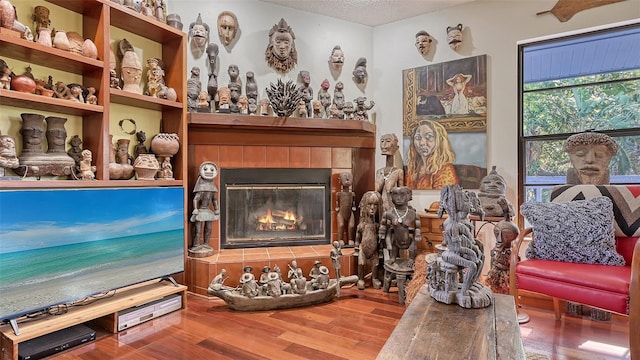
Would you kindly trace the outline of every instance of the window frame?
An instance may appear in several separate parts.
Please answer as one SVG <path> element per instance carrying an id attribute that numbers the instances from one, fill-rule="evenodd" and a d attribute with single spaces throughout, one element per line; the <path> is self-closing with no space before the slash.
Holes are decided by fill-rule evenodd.
<path id="1" fill-rule="evenodd" d="M 518 177 L 518 187 L 517 191 L 518 201 L 518 207 L 526 201 L 526 187 L 533 185 L 527 183 L 527 171 L 526 167 L 527 161 L 526 154 L 527 144 L 530 142 L 541 141 L 556 141 L 563 140 L 576 133 L 557 133 L 546 135 L 524 135 L 524 98 L 526 93 L 524 79 L 524 56 L 526 48 L 582 37 L 621 31 L 631 28 L 640 28 L 640 21 L 636 20 L 606 25 L 598 27 L 523 41 L 517 42 L 517 84 L 518 98 L 517 102 L 518 116 L 518 167 L 517 171 Z M 603 133 L 613 137 L 630 136 L 640 136 L 640 128 L 601 130 L 596 130 L 600 133 Z M 518 226 L 523 228 L 525 224 L 523 216 L 518 211 Z M 574 88 L 585 86 L 585 84 L 580 84 L 569 87 Z M 598 86 L 607 82 L 597 82 Z M 553 186 L 558 184 L 543 184 Z"/>

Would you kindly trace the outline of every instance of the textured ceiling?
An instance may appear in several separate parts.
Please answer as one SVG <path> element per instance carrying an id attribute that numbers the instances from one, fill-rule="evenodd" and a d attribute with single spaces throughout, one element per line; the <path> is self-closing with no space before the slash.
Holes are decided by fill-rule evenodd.
<path id="1" fill-rule="evenodd" d="M 346 20 L 352 22 L 370 26 L 376 26 L 401 20 L 470 2 L 476 0 L 262 0 L 262 1 L 274 4 Z"/>

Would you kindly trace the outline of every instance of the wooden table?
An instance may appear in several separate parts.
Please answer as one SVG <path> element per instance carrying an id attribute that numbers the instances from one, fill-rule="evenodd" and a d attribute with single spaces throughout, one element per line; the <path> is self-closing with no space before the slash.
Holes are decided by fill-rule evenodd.
<path id="1" fill-rule="evenodd" d="M 429 295 L 427 285 L 424 285 L 409 306 L 376 358 L 380 360 L 403 359 L 426 359 L 451 360 L 468 359 L 506 359 L 513 360 L 526 358 L 520 333 L 513 297 L 508 295 L 494 294 L 494 305 L 481 309 L 466 309 L 456 305 L 449 305 L 438 302 Z"/>

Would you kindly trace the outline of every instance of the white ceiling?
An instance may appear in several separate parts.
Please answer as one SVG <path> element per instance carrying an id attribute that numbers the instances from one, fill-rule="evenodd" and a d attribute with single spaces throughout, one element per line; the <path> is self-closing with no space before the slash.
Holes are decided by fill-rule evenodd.
<path id="1" fill-rule="evenodd" d="M 477 0 L 261 0 L 265 2 L 314 13 L 337 18 L 360 24 L 371 26 L 377 26 L 417 16 L 423 14 L 466 3 Z"/>

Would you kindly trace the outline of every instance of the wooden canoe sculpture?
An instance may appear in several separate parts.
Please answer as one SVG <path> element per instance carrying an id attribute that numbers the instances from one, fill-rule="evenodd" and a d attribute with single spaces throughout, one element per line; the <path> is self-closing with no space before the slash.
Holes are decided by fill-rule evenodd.
<path id="1" fill-rule="evenodd" d="M 537 15 L 543 15 L 541 14 L 551 13 L 557 17 L 561 22 L 565 22 L 572 18 L 575 14 L 583 10 L 597 7 L 613 3 L 620 2 L 626 0 L 559 0 L 553 8 L 549 10 L 537 13 Z"/>

